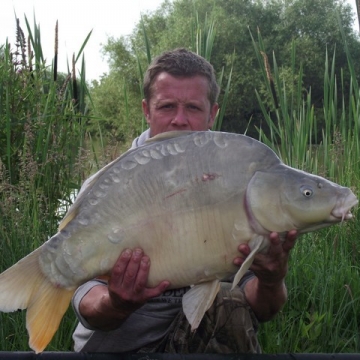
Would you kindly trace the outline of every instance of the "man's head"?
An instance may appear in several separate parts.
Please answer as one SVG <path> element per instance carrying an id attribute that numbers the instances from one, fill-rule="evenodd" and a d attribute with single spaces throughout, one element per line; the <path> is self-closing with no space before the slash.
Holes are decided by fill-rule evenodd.
<path id="1" fill-rule="evenodd" d="M 206 78 L 209 86 L 208 93 L 210 104 L 212 106 L 217 102 L 219 91 L 219 87 L 217 83 L 213 66 L 204 58 L 190 51 L 183 48 L 179 48 L 174 50 L 165 52 L 159 56 L 155 58 L 148 68 L 145 74 L 143 87 L 144 91 L 145 100 L 149 101 L 152 94 L 152 87 L 157 77 L 160 73 L 165 72 L 175 77 L 185 77 L 190 78 L 198 75 Z"/>
<path id="2" fill-rule="evenodd" d="M 214 70 L 211 64 L 203 58 L 191 52 L 184 49 L 177 49 L 165 53 L 156 58 L 149 67 L 145 75 L 144 84 L 144 90 L 145 98 L 142 103 L 143 112 L 150 127 L 150 135 L 153 136 L 168 131 L 188 130 L 189 131 L 204 131 L 210 129 L 214 122 L 218 109 L 217 99 L 219 90 L 215 77 Z"/>

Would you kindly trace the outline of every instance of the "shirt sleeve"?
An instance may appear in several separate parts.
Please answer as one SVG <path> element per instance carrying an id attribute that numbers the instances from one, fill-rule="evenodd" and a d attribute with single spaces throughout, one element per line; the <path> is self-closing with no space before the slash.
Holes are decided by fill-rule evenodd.
<path id="1" fill-rule="evenodd" d="M 71 303 L 74 311 L 78 319 L 82 325 L 86 328 L 90 330 L 95 330 L 85 319 L 80 313 L 79 308 L 80 303 L 84 296 L 94 287 L 98 285 L 106 285 L 108 284 L 104 281 L 100 280 L 92 280 L 78 287 L 73 296 Z"/>
<path id="2" fill-rule="evenodd" d="M 240 288 L 240 289 L 244 290 L 246 283 L 251 279 L 255 277 L 255 275 L 252 271 L 248 270 L 244 275 L 238 284 L 238 285 Z"/>

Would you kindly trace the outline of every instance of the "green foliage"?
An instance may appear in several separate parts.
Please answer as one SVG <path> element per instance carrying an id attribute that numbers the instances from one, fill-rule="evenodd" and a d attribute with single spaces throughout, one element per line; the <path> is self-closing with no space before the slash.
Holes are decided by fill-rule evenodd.
<path id="1" fill-rule="evenodd" d="M 360 287 L 358 282 L 360 254 L 357 243 L 359 228 L 358 222 L 352 222 L 309 235 L 303 236 L 293 251 L 289 266 L 290 270 L 286 280 L 289 291 L 289 299 L 281 313 L 272 321 L 261 326 L 260 339 L 265 352 L 335 352 L 359 352 L 360 344 L 358 335 L 360 315 Z M 354 67 L 345 36 L 343 38 L 349 66 L 347 70 L 351 76 L 347 89 L 343 75 L 345 70 L 340 72 L 340 88 L 336 77 L 336 53 L 329 59 L 326 52 L 323 91 L 322 117 L 323 117 L 321 142 L 314 145 L 318 128 L 311 90 L 305 92 L 302 87 L 303 70 L 293 66 L 289 77 L 282 78 L 274 55 L 272 70 L 266 67 L 261 53 L 264 48 L 260 34 L 254 45 L 261 69 L 266 90 L 258 98 L 265 119 L 270 129 L 270 137 L 260 129 L 260 139 L 274 149 L 286 163 L 327 177 L 338 183 L 353 187 L 353 192 L 358 193 L 359 178 L 358 163 L 360 152 L 358 144 L 359 138 L 360 95 Z M 292 51 L 295 57 L 295 42 Z M 290 79 L 290 87 L 285 83 Z M 293 57 L 292 64 L 297 63 Z"/>
<path id="2" fill-rule="evenodd" d="M 288 291 L 288 301 L 279 315 L 270 322 L 261 325 L 259 339 L 266 353 L 285 353 L 289 352 L 308 353 L 359 353 L 360 345 L 358 336 L 360 315 L 360 289 L 357 279 L 359 275 L 359 251 L 357 241 L 358 226 L 353 224 L 322 231 L 315 234 L 303 236 L 293 251 L 290 263 L 290 270 L 286 280 Z"/>
<path id="3" fill-rule="evenodd" d="M 222 106 L 226 88 L 231 72 L 231 82 L 223 115 L 221 130 L 242 133 L 246 131 L 249 136 L 258 137 L 256 127 L 262 127 L 265 132 L 269 131 L 265 123 L 254 90 L 263 91 L 262 78 L 253 48 L 250 32 L 254 34 L 259 30 L 262 34 L 264 49 L 272 65 L 274 52 L 281 66 L 278 70 L 283 78 L 292 76 L 294 69 L 303 68 L 301 88 L 306 89 L 311 88 L 314 112 L 318 114 L 318 124 L 320 129 L 324 119 L 320 116 L 323 99 L 323 68 L 325 53 L 335 54 L 335 72 L 339 78 L 341 69 L 346 69 L 347 61 L 337 17 L 340 17 L 344 33 L 352 58 L 357 59 L 360 55 L 360 43 L 352 28 L 352 18 L 351 7 L 340 0 L 290 0 L 255 1 L 245 0 L 175 0 L 164 2 L 157 11 L 144 15 L 130 36 L 117 39 L 112 38 L 104 48 L 104 53 L 109 56 L 111 69 L 108 77 L 116 76 L 118 81 L 126 81 L 129 88 L 129 97 L 139 104 L 141 99 L 138 89 L 142 81 L 138 71 L 138 58 L 143 69 L 147 63 L 147 53 L 143 30 L 145 26 L 147 39 L 153 55 L 177 47 L 185 47 L 204 55 L 202 48 L 208 41 L 208 48 L 211 52 L 211 61 L 220 77 L 224 68 L 222 79 L 224 86 L 219 98 Z M 343 70 L 344 91 L 349 89 L 350 74 L 347 70 Z M 140 125 L 142 116 L 140 108 L 134 120 Z M 356 62 L 353 68 L 359 73 L 360 65 Z M 313 134 L 320 142 L 322 133 Z M 291 53 L 296 47 L 296 57 Z M 116 126 L 123 121 L 119 117 Z M 290 87 L 291 82 L 287 81 L 286 86 Z M 108 118 L 111 124 L 115 118 Z M 344 96 L 347 102 L 349 93 Z M 340 92 L 340 83 L 336 83 Z M 201 24 L 200 32 L 197 24 Z"/>
<path id="4" fill-rule="evenodd" d="M 79 80 L 74 71 L 67 76 L 57 73 L 56 66 L 48 67 L 43 57 L 40 39 L 40 27 L 34 23 L 33 31 L 25 17 L 29 35 L 27 40 L 17 19 L 17 42 L 14 50 L 7 42 L 2 48 L 0 56 L 0 234 L 0 257 L 1 271 L 7 268 L 39 246 L 56 232 L 59 221 L 62 216 L 60 206 L 67 208 L 71 202 L 71 193 L 78 188 L 83 173 L 87 166 L 84 156 L 83 147 L 85 139 L 84 126 L 88 118 L 87 96 L 88 92 L 85 80 L 85 65 L 83 60 Z M 1 314 L 1 328 L 0 349 L 5 350 L 28 350 L 27 336 L 23 312 L 9 314 Z M 72 318 L 71 323 L 65 323 L 58 335 L 58 343 L 54 340 L 52 348 L 70 351 L 71 335 L 68 329 L 73 327 L 75 317 L 71 312 L 66 316 Z M 74 68 L 76 60 L 80 58 L 83 47 L 71 66 Z"/>
<path id="5" fill-rule="evenodd" d="M 344 185 L 358 185 L 360 97 L 358 82 L 359 64 L 351 59 L 358 59 L 359 47 L 350 27 L 349 8 L 335 0 L 252 1 L 248 0 L 178 0 L 171 3 L 166 0 L 158 11 L 144 16 L 130 37 L 109 40 L 103 51 L 110 56 L 111 70 L 109 75 L 92 84 L 91 99 L 86 85 L 84 59 L 79 79 L 72 68 L 69 75 L 57 74 L 55 56 L 52 68 L 46 65 L 42 53 L 39 27 L 34 22 L 33 31 L 26 20 L 30 40 L 26 41 L 18 26 L 18 44 L 15 51 L 6 43 L 0 50 L 0 227 L 0 268 L 5 269 L 37 247 L 55 232 L 62 212 L 71 202 L 70 195 L 88 170 L 88 154 L 84 153 L 85 125 L 91 132 L 89 143 L 94 152 L 94 165 L 101 166 L 103 161 L 95 149 L 105 148 L 109 133 L 111 142 L 127 143 L 144 125 L 140 108 L 142 74 L 152 56 L 166 49 L 185 46 L 209 58 L 217 69 L 222 87 L 220 120 L 216 126 L 224 130 L 246 130 L 274 148 L 286 163 L 330 178 Z M 360 249 L 356 240 L 360 230 L 357 221 L 301 237 L 292 253 L 287 283 L 290 298 L 281 313 L 272 321 L 261 325 L 259 337 L 264 353 L 308 352 L 359 352 L 360 297 L 359 272 Z M 0 315 L 0 348 L 4 351 L 28 350 L 24 311 Z M 70 308 L 47 351 L 68 351 L 72 349 L 71 335 L 77 323 Z M 116 156 L 119 149 L 107 148 L 106 161 Z M 88 37 L 73 62 L 79 61 Z M 92 106 L 92 117 L 88 111 L 89 102 Z M 269 56 L 268 67 L 263 63 Z"/>
<path id="6" fill-rule="evenodd" d="M 100 80 L 100 83 L 93 83 L 92 93 L 92 97 L 96 110 L 93 114 L 93 118 L 90 120 L 88 130 L 95 135 L 99 134 L 99 126 L 102 134 L 106 134 L 112 142 L 120 141 L 125 142 L 129 139 L 135 137 L 141 129 L 141 102 L 136 90 L 132 90 L 128 82 L 121 78 L 116 74 L 112 74 L 107 77 Z"/>
<path id="7" fill-rule="evenodd" d="M 111 71 L 109 75 L 102 78 L 100 82 L 93 82 L 92 97 L 96 110 L 96 126 L 100 125 L 102 134 L 110 136 L 110 142 L 121 142 L 127 144 L 141 131 L 145 130 L 146 124 L 141 109 L 141 101 L 143 97 L 142 87 L 144 71 L 151 62 L 152 54 L 158 54 L 168 48 L 161 48 L 162 41 L 156 38 L 154 31 L 154 23 L 161 26 L 165 31 L 166 27 L 160 20 L 170 7 L 170 3 L 164 2 L 161 11 L 157 12 L 153 17 L 143 16 L 132 37 L 128 38 L 122 37 L 117 40 L 110 38 L 103 51 L 109 54 Z M 207 59 L 211 59 L 216 30 L 216 25 L 213 19 L 206 17 L 201 19 L 196 9 L 192 6 L 191 12 L 190 32 L 181 32 L 188 35 L 191 40 L 190 48 Z M 226 81 L 226 85 L 224 90 L 222 106 L 215 122 L 214 129 L 220 129 L 225 112 L 227 100 L 230 91 L 231 75 L 224 79 L 225 67 L 223 67 L 218 80 L 220 85 Z M 91 125 L 90 129 L 94 134 L 98 134 L 98 128 Z M 229 65 L 233 66 L 233 55 L 229 60 Z M 160 44 L 152 45 L 155 38 Z"/>

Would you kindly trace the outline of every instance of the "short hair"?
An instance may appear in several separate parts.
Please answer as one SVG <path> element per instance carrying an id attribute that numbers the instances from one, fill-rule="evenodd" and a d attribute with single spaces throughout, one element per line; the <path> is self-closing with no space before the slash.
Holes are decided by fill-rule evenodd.
<path id="1" fill-rule="evenodd" d="M 209 85 L 208 98 L 211 106 L 214 105 L 217 101 L 219 93 L 219 87 L 217 83 L 214 68 L 206 59 L 184 48 L 179 48 L 165 52 L 155 58 L 149 66 L 144 76 L 144 80 L 143 87 L 145 100 L 148 102 L 150 100 L 151 96 L 152 87 L 158 75 L 163 72 L 169 73 L 171 75 L 177 77 L 191 77 L 199 75 L 205 77 L 208 81 Z"/>

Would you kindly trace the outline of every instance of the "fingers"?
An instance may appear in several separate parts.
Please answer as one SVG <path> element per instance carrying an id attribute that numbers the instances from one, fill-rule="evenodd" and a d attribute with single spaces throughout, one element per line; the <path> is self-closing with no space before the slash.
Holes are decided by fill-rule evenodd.
<path id="1" fill-rule="evenodd" d="M 296 230 L 292 230 L 288 232 L 284 242 L 283 245 L 283 247 L 284 251 L 289 252 L 295 245 L 295 243 L 298 237 L 298 233 Z"/>
<path id="2" fill-rule="evenodd" d="M 290 250 L 294 247 L 298 234 L 296 230 L 292 230 L 281 237 L 276 231 L 269 234 L 270 245 L 266 253 L 258 253 L 255 257 L 250 269 L 257 275 L 257 277 L 265 280 L 269 282 L 274 281 L 278 281 L 278 279 L 282 279 L 286 275 L 288 267 L 288 261 Z M 241 255 L 233 260 L 234 265 L 241 266 L 250 252 L 250 247 L 246 244 L 242 244 L 237 247 L 240 254 Z"/>
<path id="3" fill-rule="evenodd" d="M 145 302 L 150 298 L 157 296 L 164 292 L 169 285 L 169 281 L 164 281 L 152 289 L 146 286 L 148 279 L 150 268 L 150 261 L 149 257 L 145 255 L 142 249 L 137 248 L 133 250 L 127 249 L 123 251 L 114 266 L 112 270 L 108 288 L 110 296 L 114 305 L 118 307 L 122 307 L 127 304 L 141 304 Z"/>
<path id="4" fill-rule="evenodd" d="M 156 297 L 160 295 L 169 287 L 170 283 L 169 281 L 164 281 L 160 283 L 160 284 L 153 288 L 146 288 L 144 291 L 144 293 L 147 298 L 151 298 Z"/>
<path id="5" fill-rule="evenodd" d="M 151 288 L 146 287 L 147 282 L 150 269 L 150 259 L 147 255 L 143 255 L 140 262 L 136 279 L 134 283 L 134 292 L 139 294 L 143 292 L 145 298 L 150 298 L 158 296 L 165 291 L 170 284 L 168 281 L 164 281 L 155 287 Z"/>
<path id="6" fill-rule="evenodd" d="M 136 249 L 133 251 L 129 249 L 125 249 L 121 254 L 119 258 L 115 264 L 112 270 L 110 281 L 111 286 L 112 286 L 126 290 L 132 289 L 134 288 L 136 292 L 140 287 L 145 285 L 146 283 L 149 270 L 149 264 L 148 257 L 143 258 L 144 255 L 142 249 Z"/>
<path id="7" fill-rule="evenodd" d="M 281 239 L 279 233 L 275 232 L 270 233 L 269 238 L 271 245 L 270 249 L 273 253 L 285 251 L 287 253 L 295 246 L 295 242 L 298 236 L 298 234 L 296 230 L 292 230 L 285 234 L 285 239 Z"/>
<path id="8" fill-rule="evenodd" d="M 240 244 L 238 247 L 238 251 L 239 251 L 241 255 L 240 257 L 236 257 L 233 261 L 233 264 L 237 266 L 241 266 L 243 262 L 244 262 L 246 258 L 250 253 L 250 247 L 246 244 Z"/>

